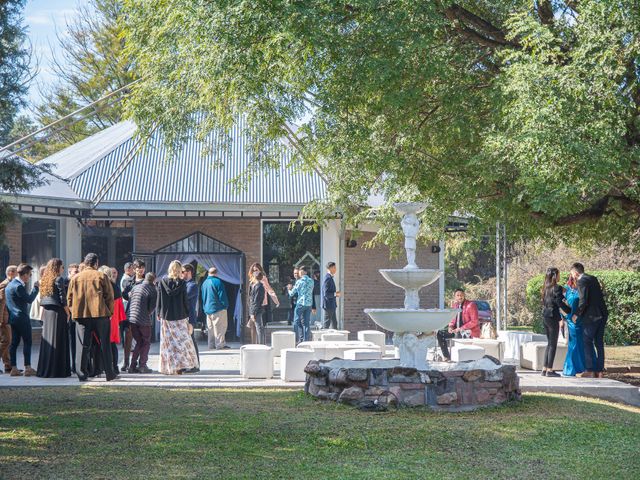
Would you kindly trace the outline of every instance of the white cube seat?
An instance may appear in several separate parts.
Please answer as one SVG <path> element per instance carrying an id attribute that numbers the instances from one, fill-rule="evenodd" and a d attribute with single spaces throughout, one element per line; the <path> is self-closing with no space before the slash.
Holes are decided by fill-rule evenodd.
<path id="1" fill-rule="evenodd" d="M 310 349 L 314 352 L 316 360 L 330 360 L 334 358 L 344 358 L 344 353 L 346 350 L 363 348 L 374 349 L 379 349 L 379 347 L 371 342 L 353 341 L 337 341 L 333 342 L 325 341 L 310 341 L 298 343 L 298 348 Z"/>
<path id="2" fill-rule="evenodd" d="M 312 341 L 320 341 L 323 334 L 330 333 L 339 333 L 343 334 L 344 338 L 344 340 L 348 340 L 348 336 L 350 332 L 345 330 L 329 329 L 321 329 L 319 330 L 312 330 L 311 335 L 312 333 Z"/>
<path id="3" fill-rule="evenodd" d="M 481 359 L 485 355 L 485 351 L 483 347 L 472 345 L 453 344 L 455 345 L 451 348 L 451 360 L 457 362 L 477 360 Z"/>
<path id="4" fill-rule="evenodd" d="M 499 340 L 489 339 L 472 338 L 470 339 L 452 339 L 453 344 L 472 345 L 483 347 L 485 351 L 484 355 L 489 355 L 497 359 L 502 362 L 504 359 L 504 341 Z"/>
<path id="5" fill-rule="evenodd" d="M 240 347 L 240 373 L 243 378 L 256 378 L 269 379 L 273 377 L 273 351 L 272 346 L 249 344 Z"/>
<path id="6" fill-rule="evenodd" d="M 382 355 L 380 349 L 363 348 L 361 349 L 349 349 L 344 352 L 344 359 L 355 360 L 374 360 L 381 359 Z"/>
<path id="7" fill-rule="evenodd" d="M 321 341 L 329 342 L 344 341 L 348 341 L 348 334 L 347 334 L 343 332 L 334 331 L 336 332 L 323 333 L 321 336 Z"/>
<path id="8" fill-rule="evenodd" d="M 533 370 L 542 370 L 544 366 L 544 358 L 547 342 L 538 342 L 530 342 L 520 345 L 520 363 L 521 367 Z M 564 366 L 564 362 L 567 354 L 567 345 L 562 344 L 558 344 L 556 350 L 556 354 L 554 359 L 553 370 L 562 370 Z"/>
<path id="9" fill-rule="evenodd" d="M 380 331 L 374 330 L 365 330 L 357 332 L 357 339 L 360 341 L 368 341 L 380 346 L 383 351 L 384 351 L 386 344 L 386 337 L 385 333 Z"/>
<path id="10" fill-rule="evenodd" d="M 306 380 L 306 375 L 304 369 L 310 361 L 316 359 L 313 350 L 306 348 L 286 348 L 281 351 L 281 368 L 280 373 L 282 381 L 293 382 L 302 382 Z"/>
<path id="11" fill-rule="evenodd" d="M 271 345 L 273 349 L 273 353 L 274 357 L 281 357 L 281 350 L 285 348 L 295 348 L 295 333 L 292 331 L 274 331 L 271 336 Z"/>

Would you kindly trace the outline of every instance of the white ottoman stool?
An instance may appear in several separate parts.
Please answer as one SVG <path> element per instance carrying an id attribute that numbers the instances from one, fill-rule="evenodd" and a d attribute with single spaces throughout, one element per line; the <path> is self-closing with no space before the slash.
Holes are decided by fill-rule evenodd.
<path id="1" fill-rule="evenodd" d="M 463 361 L 478 360 L 484 356 L 485 352 L 484 348 L 479 346 L 471 345 L 465 345 L 455 344 L 451 349 L 451 357 L 452 361 L 459 362 Z"/>
<path id="2" fill-rule="evenodd" d="M 380 350 L 374 349 L 368 349 L 364 348 L 362 349 L 352 349 L 344 351 L 344 359 L 355 360 L 374 360 L 381 359 L 382 355 Z"/>
<path id="3" fill-rule="evenodd" d="M 298 381 L 302 382 L 306 380 L 306 374 L 303 370 L 310 361 L 315 359 L 315 354 L 311 349 L 299 348 L 288 348 L 281 351 L 281 379 L 284 381 L 294 382 Z"/>
<path id="4" fill-rule="evenodd" d="M 335 332 L 335 330 L 329 329 L 322 329 L 318 330 L 312 330 L 311 335 L 312 333 L 312 341 L 320 341 L 321 339 L 321 335 L 322 335 L 326 333 L 331 333 Z"/>
<path id="5" fill-rule="evenodd" d="M 272 346 L 249 344 L 240 347 L 240 373 L 243 378 L 260 378 L 269 379 L 273 377 L 273 353 Z"/>
<path id="6" fill-rule="evenodd" d="M 324 333 L 321 336 L 321 341 L 327 341 L 331 342 L 340 341 L 348 341 L 348 335 L 343 332 L 334 331 L 336 332 Z"/>
<path id="7" fill-rule="evenodd" d="M 274 331 L 271 336 L 271 345 L 273 349 L 273 353 L 274 357 L 280 357 L 282 349 L 287 348 L 295 348 L 295 333 L 291 331 Z"/>
<path id="8" fill-rule="evenodd" d="M 384 332 L 373 330 L 365 330 L 357 332 L 357 339 L 360 341 L 368 341 L 380 346 L 383 351 L 384 351 L 386 343 L 386 336 Z"/>
<path id="9" fill-rule="evenodd" d="M 524 368 L 535 370 L 542 370 L 544 366 L 544 356 L 547 344 L 547 342 L 542 342 L 537 341 L 533 342 L 528 342 L 520 346 L 520 365 Z M 558 344 L 556 350 L 556 354 L 554 359 L 553 370 L 562 370 L 564 366 L 564 361 L 566 357 L 568 348 L 567 345 L 562 344 Z"/>

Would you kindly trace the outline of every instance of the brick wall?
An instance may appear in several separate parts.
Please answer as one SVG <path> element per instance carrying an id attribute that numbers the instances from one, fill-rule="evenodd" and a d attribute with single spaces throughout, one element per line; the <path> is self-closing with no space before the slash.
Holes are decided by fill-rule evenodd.
<path id="1" fill-rule="evenodd" d="M 402 268 L 407 264 L 405 255 L 390 260 L 390 253 L 387 247 L 382 246 L 371 249 L 362 248 L 363 243 L 372 238 L 375 234 L 365 233 L 357 239 L 358 247 L 345 249 L 344 281 L 344 323 L 345 329 L 351 331 L 353 337 L 357 331 L 366 329 L 381 330 L 364 312 L 364 308 L 402 308 L 404 303 L 404 290 L 388 283 L 377 270 L 383 268 Z M 420 268 L 438 268 L 438 254 L 431 253 L 431 245 L 418 245 L 416 262 Z M 438 308 L 438 282 L 430 286 L 420 290 L 421 308 Z"/>
<path id="2" fill-rule="evenodd" d="M 4 241 L 9 250 L 9 264 L 18 265 L 22 260 L 22 222 L 20 217 L 18 217 L 10 224 L 6 227 Z M 4 277 L 3 273 L 2 277 Z"/>
<path id="3" fill-rule="evenodd" d="M 135 220 L 135 250 L 139 252 L 152 252 L 162 247 L 197 231 L 201 232 L 233 247 L 245 253 L 246 257 L 247 267 L 252 263 L 260 261 L 261 229 L 260 219 L 256 218 L 248 219 L 214 218 L 198 219 L 148 218 Z"/>

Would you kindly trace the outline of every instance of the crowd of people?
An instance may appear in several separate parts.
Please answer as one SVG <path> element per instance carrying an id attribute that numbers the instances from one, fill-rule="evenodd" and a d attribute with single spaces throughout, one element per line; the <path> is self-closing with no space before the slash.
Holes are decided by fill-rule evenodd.
<path id="1" fill-rule="evenodd" d="M 123 277 L 118 281 L 118 269 L 100 264 L 97 254 L 89 253 L 81 264 L 69 264 L 66 276 L 63 261 L 54 257 L 41 269 L 40 278 L 29 292 L 33 268 L 26 264 L 7 267 L 5 280 L 0 283 L 0 351 L 6 372 L 13 376 L 36 376 L 46 378 L 65 378 L 75 373 L 80 381 L 104 374 L 108 382 L 117 378 L 120 372 L 147 374 L 153 372 L 148 363 L 154 320 L 160 324 L 159 372 L 168 375 L 199 372 L 200 358 L 195 333 L 199 310 L 205 313 L 209 349 L 228 349 L 226 342 L 229 303 L 225 287 L 214 265 L 208 269 L 206 279 L 198 286 L 193 265 L 172 260 L 166 274 L 160 278 L 147 271 L 144 261 L 138 259 L 124 265 Z M 261 265 L 255 262 L 249 269 L 249 323 L 252 343 L 266 343 L 265 327 L 270 318 L 270 303 L 278 307 L 280 302 Z M 315 291 L 318 284 L 308 277 L 306 266 L 294 270 L 295 281 L 285 286 L 292 303 L 292 321 L 298 342 L 310 339 L 310 313 L 316 309 Z M 330 262 L 322 289 L 322 302 L 326 326 L 336 327 L 336 299 L 340 294 L 336 289 L 333 277 L 336 272 L 336 265 Z M 32 332 L 31 323 L 35 310 L 43 325 L 37 369 L 31 366 Z M 17 367 L 17 353 L 21 342 L 23 347 L 24 370 Z M 119 362 L 118 345 L 122 347 L 124 358 Z"/>
<path id="2" fill-rule="evenodd" d="M 557 268 L 551 267 L 546 271 L 544 284 L 541 290 L 542 318 L 547 341 L 544 357 L 544 365 L 541 375 L 548 377 L 561 377 L 554 369 L 554 365 L 560 333 L 568 336 L 567 351 L 563 366 L 562 376 L 573 376 L 588 378 L 603 378 L 605 353 L 604 344 L 604 333 L 608 317 L 608 312 L 600 282 L 596 277 L 585 273 L 584 266 L 580 263 L 573 263 L 568 280 L 564 287 L 559 285 L 560 273 Z M 461 338 L 463 334 L 471 338 L 481 337 L 478 309 L 475 302 L 467 300 L 463 289 L 456 289 L 451 307 L 461 309 L 445 330 L 437 332 L 437 339 L 445 361 L 451 361 L 447 340 L 451 338 Z"/>
<path id="3" fill-rule="evenodd" d="M 544 327 L 548 340 L 544 360 L 543 376 L 552 377 L 560 376 L 553 368 L 559 335 L 566 327 L 569 337 L 563 371 L 563 375 L 591 378 L 603 378 L 605 357 L 604 334 L 608 317 L 608 311 L 600 283 L 596 277 L 585 273 L 584 265 L 575 262 L 571 267 L 569 279 L 564 287 L 559 285 L 560 274 L 557 268 L 551 267 L 547 270 L 541 293 Z"/>

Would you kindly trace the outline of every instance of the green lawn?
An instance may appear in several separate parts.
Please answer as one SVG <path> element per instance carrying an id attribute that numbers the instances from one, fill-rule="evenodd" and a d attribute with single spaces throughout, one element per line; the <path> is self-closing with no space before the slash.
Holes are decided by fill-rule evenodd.
<path id="1" fill-rule="evenodd" d="M 3 389 L 0 417 L 0 478 L 8 478 L 208 478 L 504 478 L 636 478 L 640 467 L 637 451 L 640 440 L 640 409 L 596 401 L 559 396 L 525 395 L 522 403 L 465 414 L 438 414 L 420 409 L 374 414 L 331 403 L 321 403 L 295 391 L 243 390 L 195 390 L 93 387 L 80 388 L 41 388 Z"/>

